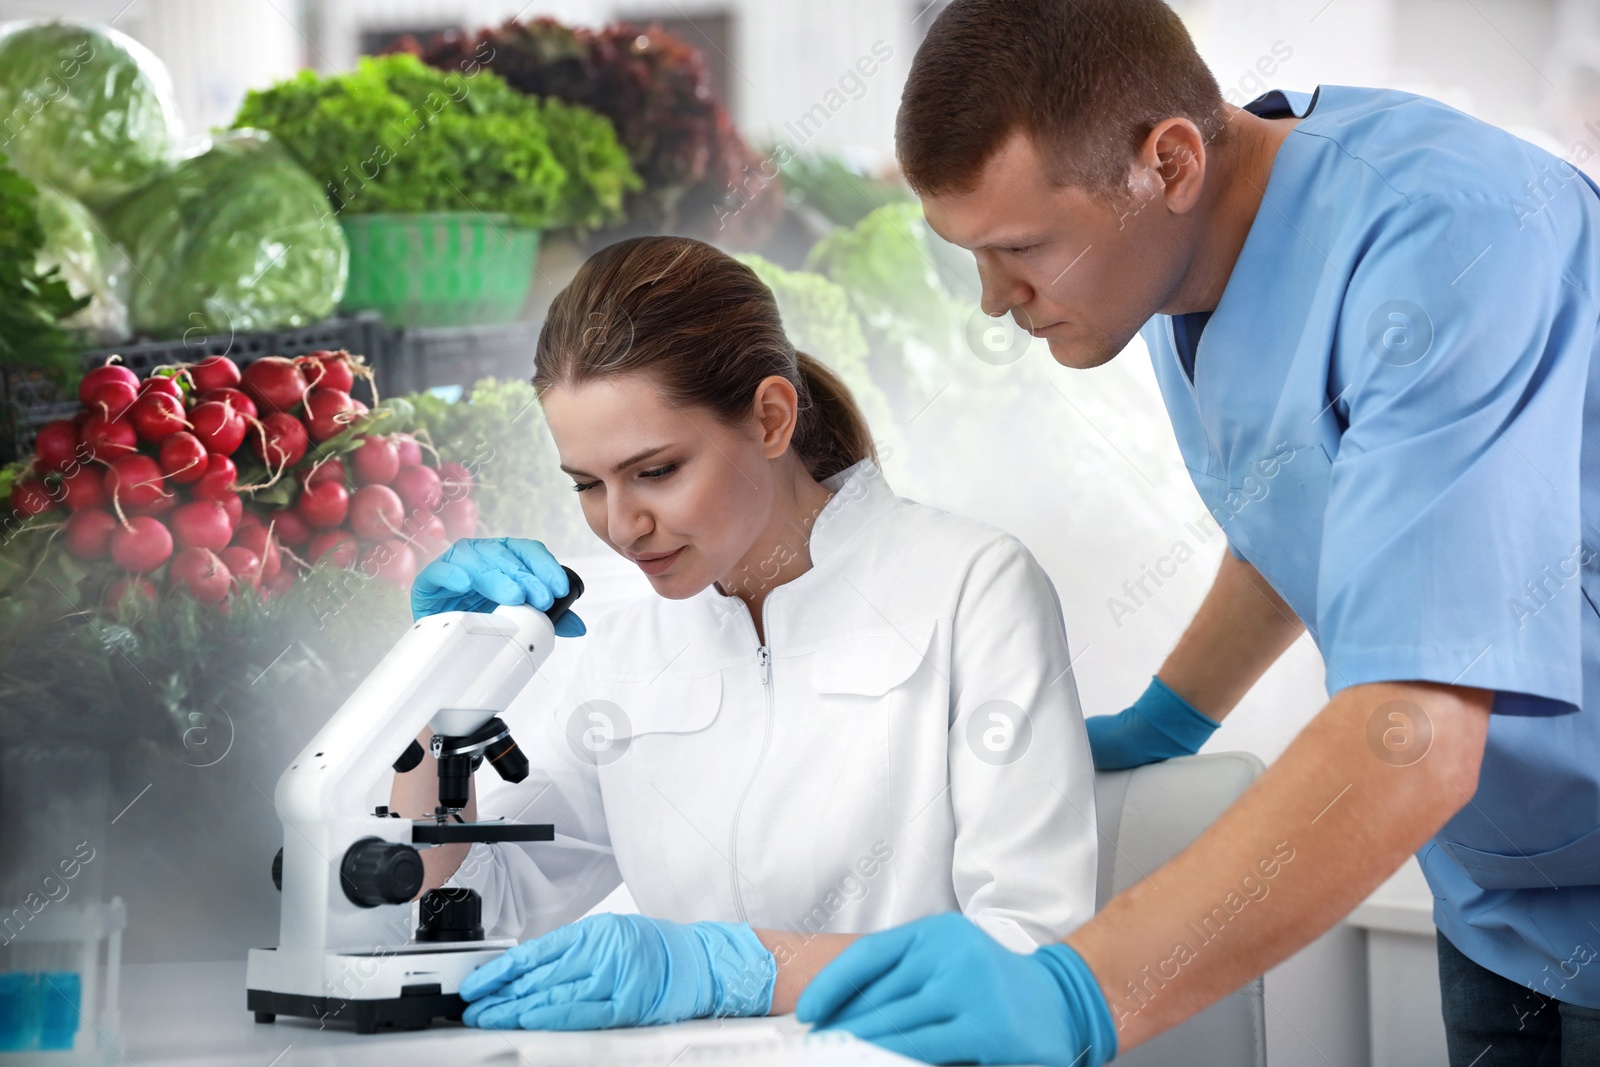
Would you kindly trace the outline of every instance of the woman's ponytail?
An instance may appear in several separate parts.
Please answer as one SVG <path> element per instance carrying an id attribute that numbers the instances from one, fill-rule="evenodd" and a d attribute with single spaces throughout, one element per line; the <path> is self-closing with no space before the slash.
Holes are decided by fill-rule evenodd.
<path id="1" fill-rule="evenodd" d="M 792 443 L 813 478 L 820 482 L 866 458 L 878 459 L 868 424 L 847 385 L 832 369 L 807 353 L 795 351 L 796 363 L 801 378 L 799 423 Z"/>

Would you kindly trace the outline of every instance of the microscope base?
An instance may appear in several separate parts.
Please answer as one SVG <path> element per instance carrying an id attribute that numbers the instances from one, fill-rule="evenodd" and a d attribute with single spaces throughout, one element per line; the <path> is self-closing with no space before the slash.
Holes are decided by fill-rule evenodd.
<path id="1" fill-rule="evenodd" d="M 381 1027 L 407 1030 L 426 1029 L 434 1019 L 460 1020 L 466 1004 L 456 992 L 465 976 L 516 943 L 512 938 L 487 941 L 421 945 L 359 953 L 301 953 L 270 949 L 252 949 L 249 953 L 246 1007 L 260 1023 L 274 1022 L 277 1015 L 314 1019 L 321 1023 L 353 1024 L 357 1033 L 372 1033 Z"/>
<path id="2" fill-rule="evenodd" d="M 456 993 L 440 994 L 438 983 L 410 987 L 401 997 L 379 1000 L 351 1000 L 335 997 L 316 997 L 251 989 L 247 991 L 247 1010 L 254 1012 L 256 1023 L 272 1023 L 281 1015 L 352 1024 L 358 1034 L 371 1034 L 382 1028 L 402 1030 L 422 1030 L 430 1027 L 434 1019 L 460 1020 L 466 1004 Z"/>

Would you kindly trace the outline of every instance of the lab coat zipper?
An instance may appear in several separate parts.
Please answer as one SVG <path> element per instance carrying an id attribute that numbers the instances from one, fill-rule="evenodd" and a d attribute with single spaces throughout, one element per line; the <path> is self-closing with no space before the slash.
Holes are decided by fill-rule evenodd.
<path id="1" fill-rule="evenodd" d="M 739 824 L 743 807 L 763 764 L 770 743 L 774 710 L 774 694 L 771 682 L 771 655 L 769 645 L 762 643 L 757 647 L 758 665 L 765 697 L 765 717 L 762 743 L 754 766 L 734 810 L 730 826 L 729 845 L 730 886 L 737 922 L 748 923 L 748 916 L 743 902 L 737 861 Z M 761 638 L 769 639 L 770 631 L 765 609 L 773 594 L 769 593 L 762 606 Z"/>

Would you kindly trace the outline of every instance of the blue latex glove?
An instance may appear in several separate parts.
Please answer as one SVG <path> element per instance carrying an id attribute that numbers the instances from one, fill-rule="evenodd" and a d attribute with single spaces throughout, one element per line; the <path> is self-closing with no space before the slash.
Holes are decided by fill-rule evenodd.
<path id="1" fill-rule="evenodd" d="M 1076 952 L 1064 944 L 1047 945 L 1028 956 L 1007 949 L 958 912 L 923 919 L 858 940 L 813 979 L 798 1001 L 797 1018 L 826 1030 L 844 1030 L 894 1052 L 931 1063 L 1036 1064 L 1051 1067 L 1099 1067 L 1116 1055 L 1118 1043 L 1109 1007 L 1093 975 Z"/>
<path id="2" fill-rule="evenodd" d="M 470 974 L 460 987 L 460 995 L 469 1002 L 462 1021 L 479 1027 L 554 1030 L 581 1030 L 671 1023 L 701 1017 L 767 1015 L 770 1011 L 777 969 L 776 961 L 748 925 L 710 922 L 679 924 L 632 914 L 603 914 L 588 917 L 512 948 Z"/>
<path id="3" fill-rule="evenodd" d="M 418 574 L 410 591 L 414 620 L 447 611 L 490 612 L 497 606 L 527 603 L 543 611 L 569 591 L 569 581 L 559 562 L 540 541 L 518 538 L 468 538 L 459 540 Z M 555 625 L 555 634 L 567 637 L 580 636 L 587 631 L 581 619 L 569 610 Z"/>
<path id="4" fill-rule="evenodd" d="M 1085 719 L 1095 767 L 1100 770 L 1119 770 L 1196 753 L 1219 725 L 1195 708 L 1156 677 L 1152 677 L 1151 684 L 1133 706 L 1116 715 L 1091 716 Z"/>

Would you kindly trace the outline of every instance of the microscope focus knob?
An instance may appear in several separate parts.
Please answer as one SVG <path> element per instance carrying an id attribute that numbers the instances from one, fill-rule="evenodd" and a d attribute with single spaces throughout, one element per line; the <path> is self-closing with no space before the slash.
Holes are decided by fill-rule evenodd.
<path id="1" fill-rule="evenodd" d="M 421 921 L 415 934 L 415 940 L 428 942 L 481 941 L 484 937 L 481 915 L 481 898 L 477 892 L 467 888 L 452 887 L 431 890 L 422 896 L 420 908 Z"/>
<path id="2" fill-rule="evenodd" d="M 346 896 L 360 907 L 374 907 L 384 904 L 400 904 L 409 902 L 422 887 L 424 876 L 422 860 L 416 849 L 409 844 L 369 837 L 356 841 L 347 850 L 341 866 L 341 879 Z"/>

